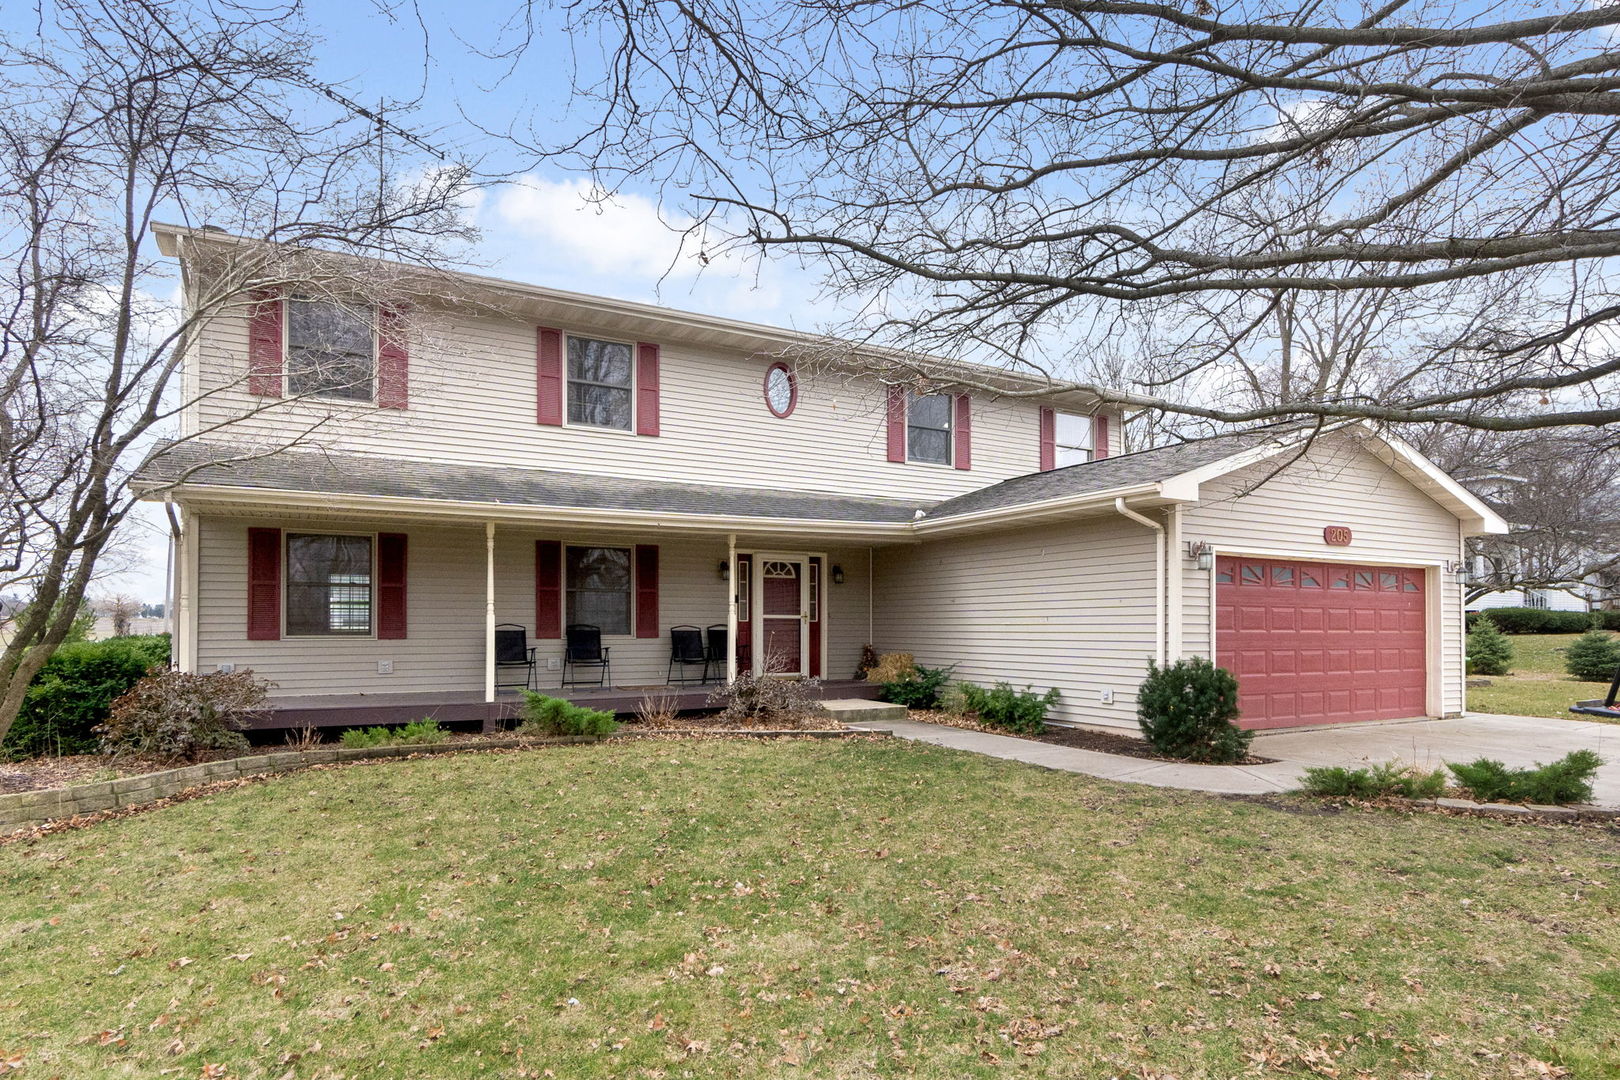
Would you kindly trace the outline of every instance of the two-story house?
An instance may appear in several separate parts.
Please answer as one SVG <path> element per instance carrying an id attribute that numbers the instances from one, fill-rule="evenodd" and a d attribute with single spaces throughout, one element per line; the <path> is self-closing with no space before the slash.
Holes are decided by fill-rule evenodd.
<path id="1" fill-rule="evenodd" d="M 850 680 L 866 644 L 955 668 L 957 678 L 1060 689 L 1057 719 L 1129 727 L 1148 661 L 1209 654 L 1238 674 L 1246 723 L 1257 727 L 1452 714 L 1463 710 L 1462 538 L 1504 527 L 1494 513 L 1400 440 L 1359 425 L 1327 434 L 1271 429 L 1131 453 L 1120 416 L 1095 400 L 1002 372 L 926 358 L 902 378 L 893 363 L 819 363 L 826 342 L 776 328 L 463 273 L 451 303 L 436 289 L 392 306 L 305 297 L 295 288 L 255 289 L 207 323 L 188 352 L 182 438 L 143 466 L 134 481 L 149 498 L 172 501 L 182 521 L 175 594 L 177 663 L 191 672 L 245 666 L 272 680 L 285 714 L 331 723 L 494 716 L 503 706 L 496 628 L 523 628 L 545 688 L 561 683 L 567 627 L 596 626 L 611 655 L 610 683 L 636 694 L 669 676 L 672 627 L 715 628 L 723 679 L 747 670 Z M 167 227 L 159 242 L 193 281 L 208 273 L 205 249 L 234 242 L 216 233 Z"/>

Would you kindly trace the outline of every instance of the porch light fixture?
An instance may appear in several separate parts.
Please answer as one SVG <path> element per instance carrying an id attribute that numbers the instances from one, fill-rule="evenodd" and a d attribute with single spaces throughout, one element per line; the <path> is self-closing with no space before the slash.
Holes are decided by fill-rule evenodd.
<path id="1" fill-rule="evenodd" d="M 832 580 L 834 584 L 839 585 L 844 584 L 845 578 L 843 568 L 839 565 L 835 564 L 832 568 Z"/>
<path id="2" fill-rule="evenodd" d="M 1210 545 L 1203 541 L 1188 541 L 1187 546 L 1187 556 L 1195 562 L 1197 569 L 1204 571 L 1211 570 L 1214 566 L 1214 552 Z"/>
<path id="3" fill-rule="evenodd" d="M 718 564 L 718 576 L 722 582 L 728 582 L 731 576 L 730 569 L 730 565 L 728 560 L 720 560 Z"/>

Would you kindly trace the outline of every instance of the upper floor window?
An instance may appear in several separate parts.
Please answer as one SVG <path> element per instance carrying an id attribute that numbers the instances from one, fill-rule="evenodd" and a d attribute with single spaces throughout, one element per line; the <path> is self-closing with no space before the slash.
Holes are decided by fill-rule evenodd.
<path id="1" fill-rule="evenodd" d="M 287 304 L 288 318 L 286 363 L 287 391 L 292 396 L 311 396 L 360 401 L 374 400 L 375 350 L 373 317 L 368 309 L 330 301 L 293 299 Z"/>
<path id="2" fill-rule="evenodd" d="M 373 537 L 365 535 L 288 534 L 286 538 L 285 633 L 289 636 L 366 636 L 372 632 Z"/>
<path id="3" fill-rule="evenodd" d="M 907 456 L 910 461 L 950 464 L 952 447 L 951 425 L 952 397 L 946 394 L 920 395 L 908 392 L 907 407 Z"/>
<path id="4" fill-rule="evenodd" d="M 1094 438 L 1093 417 L 1084 415 L 1060 412 L 1055 413 L 1054 436 L 1055 453 L 1054 466 L 1059 468 L 1091 461 L 1094 455 Z"/>
<path id="5" fill-rule="evenodd" d="M 633 369 L 632 347 L 628 344 L 571 336 L 567 340 L 567 398 L 569 422 L 629 431 L 632 427 Z"/>
<path id="6" fill-rule="evenodd" d="M 778 362 L 771 365 L 767 371 L 763 384 L 765 400 L 771 413 L 780 418 L 785 418 L 791 414 L 796 404 L 797 396 L 797 388 L 796 375 L 786 363 Z"/>

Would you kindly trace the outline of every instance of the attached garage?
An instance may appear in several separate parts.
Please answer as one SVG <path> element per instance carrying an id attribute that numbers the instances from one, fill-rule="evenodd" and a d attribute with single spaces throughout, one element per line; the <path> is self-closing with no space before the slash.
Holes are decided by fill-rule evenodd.
<path id="1" fill-rule="evenodd" d="M 1428 672 L 1426 574 L 1421 567 L 1368 566 L 1222 556 L 1216 564 L 1215 636 L 1217 663 L 1237 675 L 1244 726 L 1260 729 L 1405 718 L 1425 715 Z"/>

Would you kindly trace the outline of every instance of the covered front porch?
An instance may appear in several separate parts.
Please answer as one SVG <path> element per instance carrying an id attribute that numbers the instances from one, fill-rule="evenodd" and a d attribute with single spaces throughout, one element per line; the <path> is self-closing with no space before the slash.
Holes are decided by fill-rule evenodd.
<path id="1" fill-rule="evenodd" d="M 729 532 L 559 520 L 447 520 L 444 514 L 317 513 L 257 503 L 230 507 L 187 505 L 183 516 L 177 656 L 189 671 L 251 670 L 272 683 L 270 710 L 259 727 L 346 726 L 402 722 L 426 717 L 491 726 L 512 715 L 525 687 L 621 713 L 633 713 L 644 697 L 673 696 L 682 711 L 702 708 L 716 688 L 748 672 L 824 679 L 824 696 L 865 698 L 872 690 L 852 679 L 872 630 L 873 545 L 813 531 Z M 608 667 L 570 662 L 569 627 L 597 625 Z M 671 664 L 673 630 L 720 642 L 709 664 Z M 519 635 L 533 666 L 503 664 L 497 633 Z"/>

